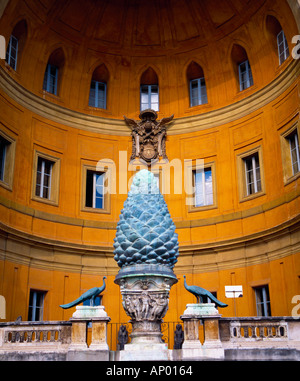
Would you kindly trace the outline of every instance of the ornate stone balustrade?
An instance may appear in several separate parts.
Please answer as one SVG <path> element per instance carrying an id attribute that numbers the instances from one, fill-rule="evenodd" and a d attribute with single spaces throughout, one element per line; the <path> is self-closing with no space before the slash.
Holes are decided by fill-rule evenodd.
<path id="1" fill-rule="evenodd" d="M 270 322 L 266 321 L 258 322 L 259 321 L 254 322 L 246 321 L 247 322 L 233 321 L 230 324 L 230 336 L 232 341 L 239 340 L 239 341 L 244 340 L 287 340 L 288 336 L 288 323 L 284 321 L 280 321 Z"/>
<path id="2" fill-rule="evenodd" d="M 220 339 L 225 352 L 225 358 L 232 360 L 300 360 L 300 319 L 295 319 L 291 317 L 242 317 L 238 318 L 221 318 L 219 322 L 220 335 Z"/>
<path id="3" fill-rule="evenodd" d="M 199 324 L 203 324 L 204 336 L 204 343 L 197 345 L 204 350 L 204 354 L 214 353 L 211 349 L 212 343 L 215 351 L 217 343 L 219 350 L 224 350 L 224 360 L 236 359 L 240 360 L 263 359 L 293 359 L 300 360 L 300 319 L 294 319 L 290 317 L 255 317 L 223 318 L 218 316 L 219 336 L 215 331 L 218 326 L 211 327 L 210 324 L 216 320 L 211 317 L 207 319 L 199 320 Z M 0 360 L 28 360 L 50 360 L 66 360 L 71 359 L 70 352 L 77 342 L 73 342 L 72 327 L 78 321 L 46 321 L 44 322 L 24 322 L 16 323 L 12 322 L 0 323 Z M 99 352 L 87 346 L 85 350 L 76 349 L 75 355 L 79 354 L 79 359 L 90 359 L 92 355 L 94 360 L 99 360 Z M 173 360 L 189 360 L 184 355 L 185 348 L 183 344 L 183 349 L 173 350 L 169 347 L 170 354 L 169 358 Z M 119 354 L 110 348 L 110 356 L 107 352 L 106 360 L 119 360 Z M 169 331 L 169 335 L 173 334 L 174 323 L 171 323 L 172 327 Z M 165 340 L 172 342 L 172 338 L 170 337 Z M 98 338 L 97 334 L 92 341 Z M 108 342 L 109 346 L 113 343 Z M 212 336 L 214 332 L 216 337 Z"/>
<path id="4" fill-rule="evenodd" d="M 49 322 L 31 322 L 9 323 L 4 323 L 0 324 L 0 349 L 7 350 L 21 348 L 32 349 L 40 347 L 57 348 L 62 345 L 69 346 L 71 339 L 71 323 L 63 321 L 53 321 Z"/>

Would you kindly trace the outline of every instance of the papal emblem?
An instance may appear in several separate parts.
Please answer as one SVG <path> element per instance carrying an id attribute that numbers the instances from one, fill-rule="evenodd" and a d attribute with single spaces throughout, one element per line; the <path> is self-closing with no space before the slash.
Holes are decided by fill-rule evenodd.
<path id="1" fill-rule="evenodd" d="M 166 153 L 166 144 L 167 126 L 173 119 L 174 115 L 157 121 L 157 114 L 153 109 L 148 109 L 141 112 L 139 116 L 142 121 L 135 121 L 124 116 L 125 121 L 132 130 L 132 154 L 130 158 L 130 162 L 137 158 L 141 159 L 143 161 L 148 165 L 161 158 L 167 161 L 168 159 Z"/>

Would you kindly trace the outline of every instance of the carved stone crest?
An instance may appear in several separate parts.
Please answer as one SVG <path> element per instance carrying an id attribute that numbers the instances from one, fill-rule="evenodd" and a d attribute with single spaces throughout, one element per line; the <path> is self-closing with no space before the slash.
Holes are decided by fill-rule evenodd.
<path id="1" fill-rule="evenodd" d="M 158 114 L 153 109 L 148 109 L 141 112 L 139 116 L 142 121 L 135 121 L 124 116 L 125 121 L 132 131 L 132 154 L 130 158 L 130 162 L 138 158 L 145 162 L 148 165 L 162 157 L 163 160 L 168 160 L 166 153 L 166 147 L 165 140 L 166 142 L 167 129 L 166 125 L 173 120 L 174 115 L 162 119 L 157 121 Z"/>

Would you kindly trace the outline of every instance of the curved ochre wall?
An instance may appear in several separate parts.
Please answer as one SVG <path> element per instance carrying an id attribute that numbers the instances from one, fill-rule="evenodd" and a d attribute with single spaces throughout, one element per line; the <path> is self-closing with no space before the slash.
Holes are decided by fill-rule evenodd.
<path id="1" fill-rule="evenodd" d="M 71 9 L 70 1 L 59 2 L 53 1 L 42 2 L 10 0 L 0 21 L 0 30 L 7 40 L 16 24 L 23 19 L 27 22 L 26 35 L 16 72 L 0 59 L 0 132 L 14 142 L 15 151 L 11 163 L 10 186 L 0 185 L 0 294 L 6 297 L 7 320 L 14 320 L 20 315 L 27 319 L 30 289 L 46 290 L 44 320 L 69 319 L 74 309 L 63 311 L 58 305 L 74 299 L 84 291 L 100 283 L 103 275 L 109 276 L 103 302 L 113 322 L 128 321 L 122 306 L 119 288 L 113 281 L 118 269 L 113 257 L 113 242 L 117 221 L 127 195 L 118 173 L 126 178 L 126 186 L 133 173 L 127 165 L 131 152 L 130 132 L 122 116 L 138 119 L 140 77 L 149 66 L 155 71 L 159 80 L 160 102 L 159 118 L 174 114 L 174 121 L 168 130 L 167 153 L 171 165 L 203 159 L 205 164 L 214 163 L 214 207 L 192 210 L 186 204 L 185 173 L 181 179 L 173 170 L 162 181 L 171 184 L 171 192 L 164 197 L 179 234 L 180 256 L 174 270 L 180 280 L 171 290 L 169 310 L 164 320 L 177 321 L 188 303 L 195 300 L 183 287 L 182 274 L 187 274 L 188 284 L 197 284 L 217 293 L 217 297 L 230 305 L 221 312 L 224 316 L 234 316 L 233 301 L 225 298 L 225 285 L 243 285 L 245 295 L 236 302 L 238 316 L 256 315 L 254 287 L 269 284 L 272 315 L 291 315 L 292 297 L 300 293 L 299 176 L 287 177 L 283 141 L 284 134 L 296 125 L 299 130 L 299 84 L 300 62 L 290 57 L 279 67 L 277 51 L 270 42 L 271 36 L 266 26 L 267 15 L 275 16 L 281 24 L 292 52 L 291 37 L 299 33 L 289 3 L 281 1 L 231 1 L 234 6 L 224 5 L 212 8 L 207 0 L 200 10 L 195 2 L 173 1 L 161 9 L 156 1 L 153 9 L 134 7 L 132 2 L 117 0 L 95 9 L 91 0 L 86 7 L 91 13 L 83 13 L 79 1 Z M 104 213 L 90 212 L 83 207 L 83 166 L 95 167 L 100 159 L 115 164 L 117 190 L 123 186 L 122 191 L 110 196 L 109 209 Z M 60 165 L 56 201 L 51 204 L 34 198 L 34 165 L 36 152 L 58 158 Z M 240 156 L 256 149 L 260 150 L 263 190 L 257 197 L 245 198 L 241 196 Z M 109 72 L 107 110 L 88 107 L 89 86 L 94 69 L 103 63 Z M 208 104 L 189 108 L 187 69 L 192 61 L 202 66 L 207 86 Z M 58 96 L 53 96 L 42 90 L 43 75 L 49 57 L 58 47 L 64 52 L 64 67 Z M 239 91 L 231 54 L 234 43 L 244 47 L 251 63 L 254 85 L 243 92 Z M 105 26 L 99 31 L 96 26 L 105 20 Z M 180 24 L 180 9 L 186 16 Z M 183 192 L 174 191 L 180 184 Z M 112 21 L 116 8 L 118 17 Z"/>

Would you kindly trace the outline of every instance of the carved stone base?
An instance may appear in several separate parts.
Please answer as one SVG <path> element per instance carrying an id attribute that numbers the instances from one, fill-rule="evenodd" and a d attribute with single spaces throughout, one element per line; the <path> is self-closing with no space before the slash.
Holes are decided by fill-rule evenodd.
<path id="1" fill-rule="evenodd" d="M 148 321 L 144 320 L 146 321 L 131 321 L 132 327 L 132 332 L 130 336 L 131 338 L 131 344 L 142 344 L 140 343 L 149 344 L 154 344 L 163 343 L 161 329 L 161 322 L 163 321 Z"/>
<path id="2" fill-rule="evenodd" d="M 146 347 L 148 345 L 163 344 L 161 329 L 162 318 L 164 317 L 168 309 L 169 297 L 169 292 L 172 285 L 178 281 L 173 271 L 164 266 L 156 265 L 136 265 L 129 269 L 121 270 L 117 276 L 115 282 L 120 285 L 123 302 L 123 306 L 125 311 L 131 318 L 132 329 L 130 345 L 138 345 Z"/>
<path id="3" fill-rule="evenodd" d="M 165 361 L 170 360 L 171 353 L 168 349 L 167 344 L 159 343 L 161 344 L 152 344 L 154 343 L 148 344 L 144 342 L 140 344 L 126 344 L 123 350 L 118 353 L 117 361 Z"/>

